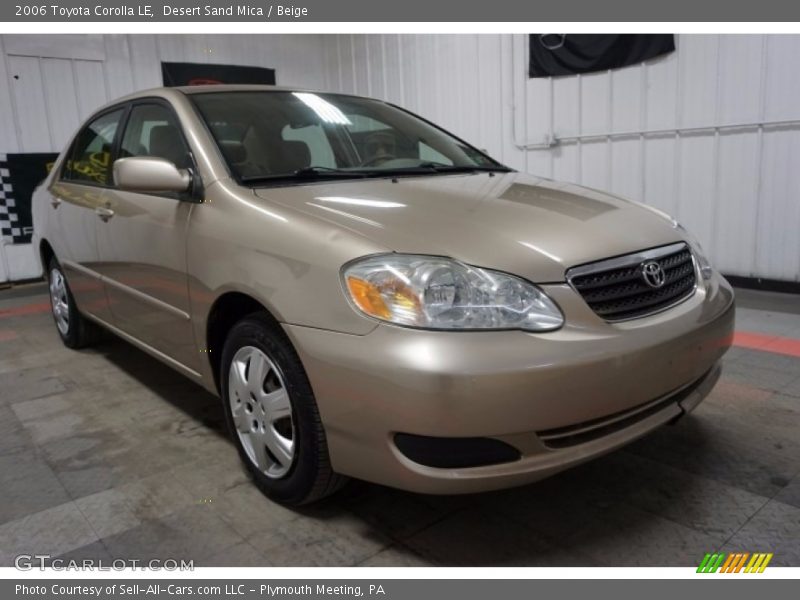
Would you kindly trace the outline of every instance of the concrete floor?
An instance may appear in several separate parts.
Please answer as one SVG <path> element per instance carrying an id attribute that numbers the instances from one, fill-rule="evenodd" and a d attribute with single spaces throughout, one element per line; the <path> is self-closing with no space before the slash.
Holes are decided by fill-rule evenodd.
<path id="1" fill-rule="evenodd" d="M 743 332 L 741 344 L 727 355 L 722 381 L 693 416 L 613 454 L 540 483 L 504 492 L 458 497 L 427 497 L 358 482 L 321 506 L 292 511 L 268 501 L 249 483 L 225 434 L 219 401 L 166 367 L 119 340 L 110 340 L 94 349 L 77 352 L 63 348 L 57 337 L 42 284 L 0 291 L 0 566 L 12 565 L 14 555 L 39 553 L 76 558 L 193 558 L 196 566 L 317 565 L 610 565 L 695 566 L 707 551 L 774 551 L 773 565 L 800 566 L 800 298 L 742 291 L 737 329 Z"/>

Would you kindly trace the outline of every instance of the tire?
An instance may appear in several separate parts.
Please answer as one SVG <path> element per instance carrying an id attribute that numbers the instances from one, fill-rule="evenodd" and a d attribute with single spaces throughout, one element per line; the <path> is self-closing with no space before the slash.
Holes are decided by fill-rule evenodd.
<path id="1" fill-rule="evenodd" d="M 100 337 L 100 327 L 87 320 L 78 310 L 63 271 L 57 260 L 54 256 L 48 263 L 48 280 L 51 310 L 59 335 L 66 346 L 73 349 L 80 349 L 94 344 Z"/>
<path id="2" fill-rule="evenodd" d="M 239 321 L 228 334 L 223 349 L 221 365 L 221 392 L 228 428 L 242 460 L 257 487 L 270 498 L 287 505 L 303 505 L 319 500 L 335 492 L 348 480 L 333 471 L 330 463 L 325 433 L 310 383 L 298 355 L 278 323 L 265 313 L 254 313 Z"/>

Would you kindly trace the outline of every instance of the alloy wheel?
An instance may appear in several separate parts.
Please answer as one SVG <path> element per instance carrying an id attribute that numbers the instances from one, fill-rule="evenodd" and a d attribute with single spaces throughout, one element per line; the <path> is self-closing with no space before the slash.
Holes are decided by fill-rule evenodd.
<path id="1" fill-rule="evenodd" d="M 62 335 L 66 336 L 69 330 L 69 308 L 66 282 L 60 270 L 56 269 L 52 269 L 50 275 L 50 286 L 49 284 L 52 310 L 58 330 Z"/>
<path id="2" fill-rule="evenodd" d="M 295 459 L 295 430 L 290 397 L 281 373 L 273 361 L 261 350 L 252 346 L 245 346 L 236 351 L 230 366 L 228 381 L 228 394 L 232 418 L 239 439 L 249 459 L 266 476 L 277 479 L 287 475 Z"/>

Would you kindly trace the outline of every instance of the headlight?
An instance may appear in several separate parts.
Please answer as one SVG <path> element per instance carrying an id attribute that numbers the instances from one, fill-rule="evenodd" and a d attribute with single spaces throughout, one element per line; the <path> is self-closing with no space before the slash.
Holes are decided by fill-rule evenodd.
<path id="1" fill-rule="evenodd" d="M 690 241 L 695 256 L 702 276 L 704 280 L 709 280 L 713 273 L 713 269 L 711 263 L 705 255 L 701 245 L 696 241 Z"/>
<path id="2" fill-rule="evenodd" d="M 704 251 L 701 245 L 694 235 L 687 230 L 679 223 L 673 219 L 672 220 L 675 228 L 682 232 L 686 238 L 692 250 L 695 257 L 702 276 L 704 280 L 710 279 L 713 273 L 713 268 Z"/>
<path id="3" fill-rule="evenodd" d="M 550 331 L 563 326 L 563 316 L 554 302 L 535 286 L 519 278 L 494 271 L 472 267 L 451 259 L 417 255 L 388 254 L 361 259 L 345 266 L 342 273 L 345 288 L 356 307 L 365 314 L 388 322 L 411 327 L 431 329 L 522 329 L 532 331 Z"/>

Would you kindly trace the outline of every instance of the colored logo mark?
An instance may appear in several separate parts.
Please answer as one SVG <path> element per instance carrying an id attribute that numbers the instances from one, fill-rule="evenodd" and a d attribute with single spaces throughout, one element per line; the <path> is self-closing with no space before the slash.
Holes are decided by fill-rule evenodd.
<path id="1" fill-rule="evenodd" d="M 743 552 L 739 553 L 706 553 L 703 559 L 697 569 L 696 573 L 737 573 L 741 572 L 746 573 L 763 573 L 773 556 L 773 553 L 752 553 Z"/>

